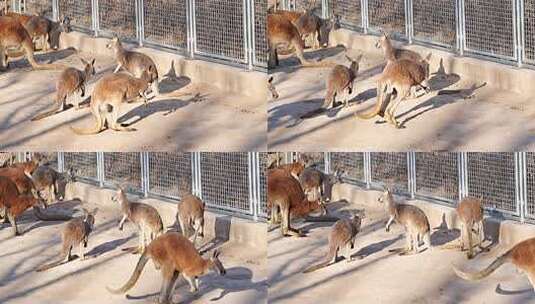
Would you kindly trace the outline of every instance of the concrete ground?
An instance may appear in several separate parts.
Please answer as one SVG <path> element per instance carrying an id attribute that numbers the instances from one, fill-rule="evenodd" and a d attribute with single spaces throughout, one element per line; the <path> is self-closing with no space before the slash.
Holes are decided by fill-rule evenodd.
<path id="1" fill-rule="evenodd" d="M 106 200 L 98 204 L 92 203 L 83 203 L 85 208 L 99 207 L 99 212 L 96 217 L 96 230 L 91 234 L 86 252 L 86 261 L 75 260 L 40 273 L 34 271 L 36 267 L 55 260 L 60 249 L 62 222 L 38 222 L 28 210 L 20 221 L 20 226 L 25 233 L 18 237 L 12 237 L 11 228 L 5 225 L 0 230 L 0 303 L 154 303 L 160 289 L 161 279 L 159 271 L 155 270 L 153 263 L 148 263 L 134 288 L 125 295 L 112 295 L 106 291 L 105 286 L 117 288 L 128 280 L 140 256 L 121 251 L 125 247 L 137 246 L 138 242 L 136 230 L 131 223 L 126 223 L 123 231 L 119 231 L 117 227 L 120 216 L 119 209 Z M 196 294 L 189 293 L 189 286 L 184 279 L 178 279 L 173 295 L 173 303 L 265 303 L 267 294 L 265 253 L 257 248 L 232 241 L 222 241 L 205 235 L 201 249 L 213 249 L 217 247 L 221 249 L 221 260 L 227 271 L 226 277 L 211 273 L 200 277 L 200 291 Z M 80 207 L 79 202 L 70 201 L 54 205 L 49 208 L 56 212 Z M 165 227 L 172 224 L 167 218 L 162 215 Z M 72 254 L 77 254 L 77 248 Z"/>
<path id="2" fill-rule="evenodd" d="M 330 204 L 328 208 L 339 216 L 344 216 L 343 210 L 356 209 L 365 209 L 366 215 L 361 230 L 357 236 L 352 256 L 355 260 L 348 263 L 341 258 L 337 263 L 311 273 L 302 274 L 305 269 L 322 261 L 327 251 L 328 237 L 332 223 L 310 223 L 296 222 L 293 226 L 309 232 L 305 238 L 281 238 L 279 228 L 268 233 L 268 249 L 269 271 L 268 278 L 270 303 L 416 303 L 420 304 L 429 303 L 483 303 L 487 304 L 508 303 L 532 303 L 535 296 L 527 277 L 517 273 L 513 265 L 505 264 L 489 277 L 479 282 L 466 282 L 457 277 L 452 270 L 452 265 L 456 265 L 464 270 L 475 271 L 487 266 L 498 255 L 508 249 L 496 245 L 488 252 L 478 254 L 475 259 L 468 261 L 464 253 L 459 251 L 434 248 L 416 255 L 402 256 L 388 251 L 406 245 L 401 225 L 394 224 L 389 233 L 385 232 L 385 225 L 387 218 L 381 207 L 337 201 Z M 432 235 L 432 246 L 441 246 L 445 244 L 455 244 L 459 231 L 436 230 Z M 439 225 L 431 222 L 432 228 Z"/>
<path id="3" fill-rule="evenodd" d="M 106 130 L 97 135 L 84 136 L 73 134 L 71 126 L 87 128 L 94 125 L 94 119 L 87 107 L 77 111 L 71 108 L 63 112 L 36 122 L 29 121 L 33 116 L 50 108 L 55 97 L 55 82 L 61 71 L 31 71 L 26 60 L 14 61 L 8 72 L 0 73 L 0 148 L 4 151 L 37 150 L 92 151 L 97 150 L 114 151 L 165 150 L 247 151 L 265 149 L 266 145 L 266 122 L 265 97 L 253 98 L 237 94 L 230 94 L 210 84 L 197 82 L 186 77 L 160 79 L 160 90 L 162 95 L 150 101 L 147 107 L 140 103 L 127 104 L 120 109 L 121 117 L 120 121 L 131 125 L 138 131 L 123 133 Z M 38 56 L 38 61 L 48 61 L 52 59 L 57 63 L 82 68 L 79 57 L 87 59 L 97 56 L 96 70 L 98 74 L 87 89 L 88 96 L 96 80 L 106 73 L 112 72 L 115 66 L 111 56 L 95 55 L 66 49 L 53 53 Z M 169 71 L 160 71 L 161 76 Z"/>
<path id="4" fill-rule="evenodd" d="M 432 76 L 430 84 L 432 90 L 430 94 L 401 103 L 397 111 L 397 119 L 403 125 L 403 129 L 395 129 L 392 125 L 381 122 L 376 118 L 369 120 L 356 119 L 355 112 L 370 111 L 376 101 L 376 81 L 384 65 L 384 59 L 381 51 L 370 46 L 377 38 L 362 38 L 357 35 L 344 33 L 339 40 L 349 47 L 346 53 L 354 57 L 362 51 L 364 56 L 348 109 L 339 107 L 311 118 L 301 119 L 302 115 L 312 112 L 322 106 L 326 89 L 325 81 L 331 68 L 301 68 L 295 58 L 286 56 L 281 62 L 281 67 L 273 70 L 274 83 L 280 95 L 279 99 L 268 103 L 268 140 L 271 151 L 408 151 L 412 150 L 483 151 L 517 151 L 535 148 L 535 107 L 529 94 L 520 94 L 514 91 L 500 89 L 500 83 L 515 82 L 512 78 L 487 73 L 494 82 L 472 91 L 473 86 L 480 86 L 484 81 L 476 77 L 470 78 L 450 72 L 453 68 L 446 64 L 444 77 Z M 308 59 L 330 60 L 348 66 L 349 62 L 344 58 L 344 47 L 332 47 L 325 49 L 305 52 Z M 421 47 L 417 50 L 425 56 L 430 52 L 436 55 L 447 53 Z M 439 58 L 433 58 L 430 72 L 437 72 L 439 68 Z M 515 73 L 515 67 L 501 65 L 497 69 L 508 69 Z M 486 73 L 486 62 L 480 61 L 482 73 Z M 457 70 L 463 69 L 461 61 L 453 64 Z M 473 98 L 464 98 L 473 93 Z M 462 90 L 457 93 L 450 90 Z"/>

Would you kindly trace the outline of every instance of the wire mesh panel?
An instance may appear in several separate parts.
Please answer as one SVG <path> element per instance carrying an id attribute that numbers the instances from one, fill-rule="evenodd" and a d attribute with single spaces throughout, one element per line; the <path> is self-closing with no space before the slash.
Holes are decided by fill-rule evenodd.
<path id="1" fill-rule="evenodd" d="M 324 172 L 325 171 L 325 167 L 324 152 L 299 152 L 295 154 L 296 159 L 303 157 L 308 161 L 308 165 Z"/>
<path id="2" fill-rule="evenodd" d="M 92 0 L 58 0 L 59 12 L 60 16 L 69 17 L 71 25 L 81 28 L 86 29 L 92 29 Z"/>
<path id="3" fill-rule="evenodd" d="M 394 192 L 401 193 L 408 193 L 407 153 L 371 153 L 371 181 L 375 186 L 384 187 L 390 187 Z"/>
<path id="4" fill-rule="evenodd" d="M 459 186 L 458 155 L 455 153 L 443 153 L 434 152 L 430 153 L 416 153 L 416 194 L 426 197 L 436 198 L 453 202 L 457 201 L 459 196 Z"/>
<path id="5" fill-rule="evenodd" d="M 405 35 L 405 9 L 404 0 L 393 0 L 389 1 L 375 0 L 368 0 L 368 15 L 370 28 L 377 30 L 381 29 L 389 32 L 396 33 L 403 36 Z"/>
<path id="6" fill-rule="evenodd" d="M 267 205 L 267 171 L 268 157 L 268 153 L 262 152 L 259 155 L 259 159 L 260 167 L 259 165 L 260 181 L 260 200 L 259 213 L 261 217 L 267 218 L 268 214 Z"/>
<path id="7" fill-rule="evenodd" d="M 144 39 L 148 42 L 162 45 L 168 47 L 184 49 L 187 47 L 187 0 L 143 0 L 144 22 Z"/>
<path id="8" fill-rule="evenodd" d="M 139 192 L 141 191 L 141 167 L 140 152 L 111 152 L 109 153 L 104 153 L 104 179 L 106 184 L 110 186 L 121 186 L 127 188 L 124 190 Z"/>
<path id="9" fill-rule="evenodd" d="M 493 55 L 500 57 L 506 57 L 515 58 L 514 44 L 515 46 L 513 14 L 514 0 L 489 1 L 487 0 L 465 0 L 465 14 L 466 42 L 467 50 Z"/>
<path id="10" fill-rule="evenodd" d="M 310 10 L 315 14 L 319 16 L 321 16 L 322 10 L 322 6 L 321 1 L 311 0 L 294 0 L 293 3 L 294 3 L 293 8 L 294 10 L 302 12 Z"/>
<path id="11" fill-rule="evenodd" d="M 64 166 L 66 170 L 73 168 L 76 176 L 93 181 L 98 181 L 97 168 L 97 153 L 81 152 L 74 152 L 76 153 L 68 152 L 64 152 Z"/>
<path id="12" fill-rule="evenodd" d="M 254 29 L 255 33 L 254 37 L 255 41 L 255 65 L 263 66 L 267 66 L 268 56 L 268 49 L 266 33 L 267 31 L 267 0 L 254 0 L 254 22 L 255 20 Z"/>
<path id="13" fill-rule="evenodd" d="M 525 42 L 524 57 L 524 61 L 529 62 L 527 63 L 535 64 L 535 0 L 524 0 L 524 38 Z"/>
<path id="14" fill-rule="evenodd" d="M 109 35 L 115 34 L 121 38 L 134 39 L 136 38 L 136 11 L 135 0 L 99 0 L 99 18 L 100 30 L 104 32 L 104 34 Z"/>
<path id="15" fill-rule="evenodd" d="M 514 214 L 518 214 L 517 207 L 515 201 L 515 170 L 514 153 L 468 153 L 468 195 L 483 198 L 484 202 L 486 208 L 495 209 L 504 212 Z"/>
<path id="16" fill-rule="evenodd" d="M 526 172 L 527 196 L 525 216 L 533 220 L 535 218 L 535 152 L 527 152 L 526 155 Z"/>
<path id="17" fill-rule="evenodd" d="M 344 171 L 343 178 L 349 181 L 359 181 L 364 182 L 364 158 L 363 153 L 349 153 L 337 152 L 330 154 L 331 170 L 338 168 Z"/>
<path id="18" fill-rule="evenodd" d="M 21 2 L 23 11 L 27 14 L 37 14 L 45 16 L 52 19 L 53 15 L 52 0 L 22 0 Z"/>
<path id="19" fill-rule="evenodd" d="M 191 155 L 190 153 L 168 153 L 162 152 L 155 153 L 151 152 L 149 155 L 149 193 L 171 198 L 180 198 L 180 190 L 191 191 L 192 180 Z M 188 189 L 179 189 L 182 187 L 187 188 Z"/>
<path id="20" fill-rule="evenodd" d="M 240 62 L 245 62 L 244 35 L 244 5 L 243 0 L 195 0 L 196 36 L 196 52 L 202 54 L 223 59 L 229 59 Z"/>
<path id="21" fill-rule="evenodd" d="M 362 22 L 361 4 L 361 0 L 334 0 L 329 2 L 331 6 L 331 14 L 338 17 L 341 26 L 345 28 L 352 29 L 359 29 L 363 27 Z"/>
<path id="22" fill-rule="evenodd" d="M 427 41 L 453 47 L 456 45 L 456 1 L 448 0 L 413 0 L 413 25 L 414 39 L 422 41 Z"/>
<path id="23" fill-rule="evenodd" d="M 201 184 L 203 201 L 209 206 L 213 208 L 238 212 L 251 215 L 251 209 L 249 195 L 248 154 L 239 152 L 241 153 L 201 153 L 201 158 L 200 162 L 201 170 Z"/>

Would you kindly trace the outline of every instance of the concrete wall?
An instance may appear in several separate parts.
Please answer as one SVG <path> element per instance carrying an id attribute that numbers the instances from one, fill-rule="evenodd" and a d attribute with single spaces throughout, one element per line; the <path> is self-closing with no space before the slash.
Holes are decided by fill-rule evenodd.
<path id="1" fill-rule="evenodd" d="M 461 57 L 449 52 L 417 45 L 408 45 L 403 47 L 413 50 L 425 57 L 430 53 L 432 53 L 430 64 L 431 64 L 431 72 L 436 72 L 442 58 L 446 73 L 454 73 L 459 75 L 463 79 L 472 79 L 477 85 L 485 82 L 489 85 L 497 89 L 510 91 L 522 94 L 527 94 L 531 95 L 535 94 L 535 86 L 531 85 L 535 82 L 535 71 L 528 69 L 521 69 L 513 66 L 467 57 Z M 350 49 L 360 51 L 364 53 L 377 53 L 380 51 L 375 46 L 378 37 L 374 36 L 366 35 L 344 29 L 340 29 L 332 32 L 329 40 L 330 45 L 343 45 Z M 365 55 L 363 60 L 366 60 Z"/>
<path id="2" fill-rule="evenodd" d="M 528 238 L 535 237 L 535 225 L 525 224 L 510 220 L 505 220 L 487 216 L 485 218 L 485 233 L 489 239 L 506 246 L 510 246 Z M 402 197 L 396 197 L 397 200 L 418 206 L 424 211 L 428 218 L 432 228 L 440 226 L 444 221 L 449 229 L 456 228 L 460 228 L 460 223 L 454 208 L 436 204 L 429 201 L 419 200 L 408 200 Z M 344 184 L 338 184 L 333 187 L 332 194 L 332 201 L 336 201 L 345 199 L 351 203 L 357 203 L 371 206 L 378 207 L 377 199 L 382 192 L 374 190 L 367 190 L 354 185 Z"/>
<path id="3" fill-rule="evenodd" d="M 238 243 L 242 243 L 260 249 L 267 248 L 267 224 L 254 222 L 248 220 L 230 216 L 217 214 L 210 212 L 205 212 L 205 237 L 211 238 L 213 237 Z M 117 207 L 119 213 L 119 206 L 114 206 L 111 197 L 115 194 L 116 190 L 112 189 L 101 188 L 91 185 L 77 182 L 68 185 L 66 192 L 65 199 L 70 200 L 78 197 L 82 202 L 91 202 L 106 207 Z M 146 203 L 156 208 L 160 214 L 164 224 L 164 228 L 174 224 L 177 210 L 177 205 L 176 203 L 149 198 L 146 199 L 128 195 L 135 201 Z"/>
<path id="4" fill-rule="evenodd" d="M 247 95 L 256 98 L 267 99 L 267 77 L 266 73 L 251 71 L 247 71 L 242 68 L 231 67 L 221 64 L 198 60 L 190 60 L 180 55 L 170 52 L 166 52 L 150 48 L 141 47 L 134 50 L 147 54 L 155 61 L 160 75 L 166 75 L 171 69 L 172 63 L 174 63 L 175 72 L 177 76 L 185 76 L 190 78 L 194 82 L 199 82 L 211 84 L 222 90 L 230 93 Z M 102 55 L 106 55 L 113 56 L 113 52 L 105 47 L 111 40 L 106 38 L 97 38 L 78 32 L 71 32 L 67 34 L 63 33 L 60 40 L 60 48 L 67 48 L 72 47 L 79 51 Z M 131 50 L 136 47 L 133 45 L 124 44 L 126 48 Z"/>

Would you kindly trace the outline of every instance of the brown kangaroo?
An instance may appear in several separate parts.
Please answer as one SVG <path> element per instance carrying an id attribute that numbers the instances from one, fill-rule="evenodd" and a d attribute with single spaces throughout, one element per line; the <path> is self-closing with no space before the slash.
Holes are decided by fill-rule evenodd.
<path id="1" fill-rule="evenodd" d="M 108 291 L 114 294 L 119 294 L 124 293 L 131 289 L 137 282 L 148 260 L 151 259 L 155 265 L 157 269 L 161 269 L 162 279 L 162 286 L 159 297 L 158 303 L 163 304 L 171 303 L 171 294 L 178 276 L 181 275 L 187 280 L 193 293 L 198 291 L 198 277 L 203 275 L 212 270 L 217 272 L 221 275 L 225 275 L 226 271 L 219 259 L 219 253 L 216 249 L 211 258 L 207 259 L 202 258 L 191 241 L 177 232 L 167 232 L 157 238 L 148 246 L 146 251 L 141 256 L 132 275 L 125 285 L 118 289 L 113 289 L 106 287 Z"/>
<path id="2" fill-rule="evenodd" d="M 516 268 L 526 274 L 534 290 L 535 290 L 535 238 L 531 238 L 520 242 L 514 246 L 509 250 L 495 259 L 489 266 L 481 271 L 474 273 L 469 273 L 459 270 L 454 266 L 453 268 L 456 275 L 463 279 L 473 281 L 482 279 L 488 276 L 503 264 L 507 262 L 511 263 L 516 266 Z"/>
<path id="3" fill-rule="evenodd" d="M 85 92 L 86 86 L 90 78 L 95 75 L 95 67 L 94 69 L 95 59 L 94 59 L 89 62 L 81 58 L 80 59 L 85 66 L 83 71 L 71 67 L 64 70 L 61 74 L 56 82 L 56 98 L 54 108 L 50 110 L 37 115 L 30 120 L 34 121 L 42 119 L 64 110 L 66 103 L 68 97 L 72 96 L 76 97 L 74 103 L 75 110 L 80 110 L 80 104 L 81 98 L 85 97 Z M 80 92 L 80 98 L 75 93 Z"/>
<path id="4" fill-rule="evenodd" d="M 10 48 L 23 49 L 29 62 L 33 69 L 60 69 L 67 68 L 63 65 L 59 64 L 41 64 L 36 61 L 34 57 L 34 50 L 33 41 L 28 32 L 20 22 L 13 18 L 4 16 L 0 16 L 0 69 L 7 69 L 8 65 L 7 49 Z"/>
<path id="5" fill-rule="evenodd" d="M 59 42 L 59 35 L 62 31 L 68 33 L 70 30 L 70 19 L 66 17 L 61 18 L 59 22 L 55 22 L 45 17 L 41 16 L 31 16 L 23 25 L 26 29 L 34 41 L 39 38 L 43 39 L 42 40 L 42 48 L 45 52 L 49 50 L 49 46 L 50 47 L 57 49 Z M 52 42 L 56 42 L 54 46 Z"/>
<path id="6" fill-rule="evenodd" d="M 69 183 L 74 182 L 75 178 L 73 168 L 71 168 L 66 172 L 60 173 L 48 165 L 44 165 L 39 167 L 33 172 L 32 177 L 33 182 L 37 191 L 46 191 L 48 194 L 48 202 L 51 203 L 55 202 L 58 196 L 59 196 L 61 200 L 64 198 L 66 185 Z"/>
<path id="7" fill-rule="evenodd" d="M 98 81 L 91 95 L 90 109 L 96 121 L 94 127 L 85 129 L 71 128 L 74 132 L 80 135 L 85 135 L 98 134 L 104 129 L 106 125 L 113 130 L 118 131 L 136 131 L 136 128 L 127 127 L 123 126 L 117 121 L 119 117 L 119 109 L 123 103 L 127 103 L 142 98 L 146 106 L 148 102 L 146 94 L 149 87 L 154 80 L 151 75 L 152 67 L 149 70 L 144 72 L 141 78 L 135 78 L 129 75 L 123 73 L 106 75 Z"/>
<path id="8" fill-rule="evenodd" d="M 192 194 L 183 194 L 180 202 L 177 208 L 176 220 L 179 222 L 182 234 L 186 237 L 191 237 L 192 229 L 194 233 L 192 241 L 195 246 L 197 236 L 204 237 L 204 217 L 205 205 L 203 201 L 198 197 Z"/>
<path id="9" fill-rule="evenodd" d="M 28 195 L 37 194 L 36 188 L 31 178 L 31 174 L 35 171 L 33 170 L 28 170 L 21 167 L 9 167 L 5 168 L 0 168 L 0 176 L 6 177 L 15 183 L 17 189 L 20 194 Z"/>
<path id="10" fill-rule="evenodd" d="M 84 248 L 87 248 L 88 239 L 90 234 L 94 228 L 95 218 L 98 208 L 94 209 L 91 213 L 84 208 L 83 210 L 84 214 L 82 217 L 75 218 L 66 223 L 62 231 L 62 249 L 58 260 L 49 264 L 42 265 L 35 270 L 38 272 L 44 271 L 62 264 L 64 261 L 69 262 L 71 259 L 71 251 L 77 244 L 79 248 L 79 257 L 80 261 L 85 261 Z"/>
<path id="11" fill-rule="evenodd" d="M 470 197 L 464 197 L 459 203 L 456 209 L 458 215 L 461 222 L 461 250 L 464 250 L 464 247 L 467 243 L 468 247 L 467 259 L 471 259 L 474 255 L 473 251 L 472 232 L 476 224 L 479 242 L 478 240 L 478 247 L 484 250 L 482 244 L 484 237 L 483 214 L 482 199 Z"/>
<path id="12" fill-rule="evenodd" d="M 407 247 L 399 254 L 419 253 L 420 242 L 422 239 L 428 249 L 431 249 L 430 226 L 426 215 L 421 209 L 415 206 L 406 204 L 400 204 L 396 203 L 390 190 L 386 189 L 382 195 L 378 198 L 378 202 L 385 203 L 385 208 L 389 217 L 389 219 L 386 225 L 386 231 L 388 232 L 392 223 L 395 221 L 404 226 L 406 233 Z"/>
<path id="13" fill-rule="evenodd" d="M 359 215 L 355 214 L 350 218 L 341 219 L 336 222 L 332 228 L 329 238 L 329 249 L 325 261 L 319 264 L 307 268 L 303 273 L 309 273 L 329 265 L 332 261 L 336 262 L 339 250 L 345 249 L 344 256 L 347 262 L 352 262 L 351 250 L 354 249 L 354 245 L 356 236 L 360 230 L 362 220 L 364 217 L 364 212 Z"/>
<path id="14" fill-rule="evenodd" d="M 330 108 L 334 107 L 335 103 L 335 97 L 341 94 L 344 94 L 343 103 L 346 108 L 349 103 L 349 97 L 353 91 L 353 84 L 358 74 L 359 68 L 359 64 L 362 58 L 362 55 L 359 55 L 355 60 L 346 55 L 346 57 L 351 63 L 349 68 L 343 65 L 336 65 L 331 71 L 328 76 L 326 85 L 327 89 L 324 103 L 324 107 Z"/>
<path id="15" fill-rule="evenodd" d="M 304 192 L 310 200 L 319 200 L 324 201 L 326 200 L 324 196 L 327 191 L 326 190 L 331 187 L 335 184 L 343 182 L 342 181 L 341 177 L 343 173 L 342 169 L 336 168 L 333 174 L 326 174 L 321 171 L 313 167 L 309 167 L 305 168 L 299 176 L 299 181 Z M 310 194 L 313 194 L 311 198 Z"/>

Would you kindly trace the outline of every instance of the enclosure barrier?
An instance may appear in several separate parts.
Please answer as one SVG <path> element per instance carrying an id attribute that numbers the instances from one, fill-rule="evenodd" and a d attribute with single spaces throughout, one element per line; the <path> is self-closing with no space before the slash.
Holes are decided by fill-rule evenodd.
<path id="1" fill-rule="evenodd" d="M 263 70 L 267 69 L 267 53 L 266 26 L 267 0 L 11 0 L 11 9 L 19 12 L 43 14 L 56 20 L 64 16 L 69 18 L 74 29 L 91 34 L 97 37 L 110 37 L 115 34 L 125 41 L 134 42 L 141 46 L 146 46 L 178 53 L 189 57 L 220 62 L 225 64 Z"/>
<path id="2" fill-rule="evenodd" d="M 316 14 L 326 17 L 335 15 L 339 17 L 341 27 L 367 34 L 378 34 L 381 30 L 390 32 L 398 39 L 427 46 L 443 48 L 461 55 L 468 55 L 498 62 L 533 68 L 535 64 L 535 0 L 391 0 L 387 1 L 375 0 L 315 0 L 319 7 L 315 9 Z M 283 0 L 282 7 L 294 10 L 302 10 L 310 7 L 314 0 Z"/>
<path id="3" fill-rule="evenodd" d="M 278 155 L 285 162 L 296 160 L 299 156 L 306 155 L 313 160 L 312 164 L 318 169 L 325 168 L 325 173 L 332 173 L 337 169 L 342 169 L 344 182 L 361 186 L 365 188 L 378 190 L 388 187 L 398 194 L 448 206 L 455 207 L 458 201 L 467 196 L 479 197 L 483 199 L 485 208 L 488 212 L 496 216 L 526 222 L 535 222 L 535 153 L 526 152 L 504 153 L 427 152 L 377 153 L 373 152 L 353 153 L 330 152 L 326 153 L 290 153 L 289 157 Z"/>
<path id="4" fill-rule="evenodd" d="M 210 210 L 263 221 L 267 218 L 266 175 L 267 157 L 266 153 L 252 152 L 220 153 L 206 153 L 202 152 L 186 153 L 156 152 L 59 152 L 57 153 L 44 153 L 47 162 L 62 172 L 73 168 L 77 180 L 108 188 L 122 187 L 128 192 L 146 197 L 152 197 L 173 202 L 179 202 L 181 190 L 200 196 Z M 32 153 L 21 152 L 16 154 L 18 162 L 32 159 Z M 8 155 L 0 155 L 0 160 L 7 159 Z"/>

